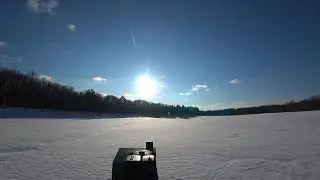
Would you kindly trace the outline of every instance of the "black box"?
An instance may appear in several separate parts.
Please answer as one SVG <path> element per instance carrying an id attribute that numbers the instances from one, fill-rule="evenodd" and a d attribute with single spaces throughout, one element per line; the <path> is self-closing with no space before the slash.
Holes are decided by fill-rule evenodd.
<path id="1" fill-rule="evenodd" d="M 114 158 L 112 170 L 112 180 L 134 180 L 138 179 L 145 180 L 158 180 L 157 168 L 156 163 L 156 148 L 153 147 L 153 142 L 146 142 L 146 148 L 119 148 L 116 157 Z"/>

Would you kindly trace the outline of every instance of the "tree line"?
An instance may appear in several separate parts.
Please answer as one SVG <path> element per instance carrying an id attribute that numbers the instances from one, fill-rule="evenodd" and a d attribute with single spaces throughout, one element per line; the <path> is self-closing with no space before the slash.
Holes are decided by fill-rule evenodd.
<path id="1" fill-rule="evenodd" d="M 206 111 L 198 112 L 202 115 L 237 115 L 254 114 L 269 113 L 290 112 L 305 111 L 320 110 L 320 96 L 312 96 L 308 98 L 298 101 L 292 100 L 289 102 L 283 104 L 275 105 L 267 105 L 251 107 L 241 108 L 234 108 L 218 110 L 210 111 Z"/>
<path id="2" fill-rule="evenodd" d="M 7 107 L 19 107 L 39 109 L 52 109 L 68 111 L 84 111 L 102 113 L 125 113 L 158 116 L 167 116 L 169 113 L 171 116 L 194 115 L 198 113 L 199 109 L 195 107 L 188 107 L 177 105 L 169 105 L 158 103 L 154 103 L 143 100 L 137 100 L 133 101 L 129 100 L 124 97 L 118 97 L 111 95 L 104 96 L 91 89 L 79 92 L 75 91 L 73 87 L 60 84 L 41 78 L 34 71 L 28 74 L 22 73 L 16 70 L 4 68 L 0 68 L 0 101 L 2 108 Z"/>
<path id="3" fill-rule="evenodd" d="M 39 109 L 52 109 L 68 111 L 84 111 L 102 113 L 120 113 L 133 114 L 148 115 L 156 117 L 171 116 L 208 116 L 231 115 L 257 114 L 264 113 L 292 112 L 299 111 L 303 111 L 320 110 L 320 96 L 315 96 L 299 101 L 295 101 L 293 100 L 287 103 L 278 105 L 268 105 L 243 108 L 235 108 L 207 111 L 200 111 L 197 107 L 193 107 L 181 105 L 169 105 L 158 103 L 154 103 L 143 100 L 137 100 L 133 101 L 129 100 L 124 97 L 118 97 L 111 95 L 104 96 L 91 89 L 79 92 L 75 91 L 73 87 L 60 84 L 41 78 L 34 72 L 26 74 L 12 69 L 0 68 L 0 101 L 2 108 L 9 107 L 19 107 Z"/>

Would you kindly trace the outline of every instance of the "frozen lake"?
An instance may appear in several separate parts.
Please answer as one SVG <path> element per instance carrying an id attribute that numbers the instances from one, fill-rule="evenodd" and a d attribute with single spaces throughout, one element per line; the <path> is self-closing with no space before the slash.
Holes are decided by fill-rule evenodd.
<path id="1" fill-rule="evenodd" d="M 157 149 L 157 161 L 159 178 L 163 180 L 174 179 L 178 180 L 211 179 L 217 180 L 234 179 L 241 179 L 245 180 L 256 179 L 282 180 L 287 179 L 316 180 L 320 179 L 320 111 L 307 112 L 219 117 L 202 117 L 190 119 L 164 119 L 142 118 L 106 119 L 0 119 L 0 180 L 13 179 L 17 180 L 34 179 L 40 180 L 47 179 L 75 179 L 79 180 L 102 179 L 111 179 L 112 161 L 119 147 L 145 147 L 145 141 L 154 141 Z"/>

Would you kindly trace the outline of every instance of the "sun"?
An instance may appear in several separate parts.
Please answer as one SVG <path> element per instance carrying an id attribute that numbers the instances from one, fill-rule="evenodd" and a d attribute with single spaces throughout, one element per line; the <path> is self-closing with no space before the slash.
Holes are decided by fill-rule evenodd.
<path id="1" fill-rule="evenodd" d="M 144 75 L 140 77 L 139 77 L 136 82 L 136 86 L 139 96 L 143 97 L 144 98 L 150 98 L 154 96 L 156 91 L 156 84 L 154 80 L 148 75 Z"/>

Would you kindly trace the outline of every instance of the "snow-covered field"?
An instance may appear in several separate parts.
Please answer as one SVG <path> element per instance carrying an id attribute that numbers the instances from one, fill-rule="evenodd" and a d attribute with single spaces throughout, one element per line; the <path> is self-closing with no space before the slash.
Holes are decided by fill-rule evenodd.
<path id="1" fill-rule="evenodd" d="M 111 179 L 112 161 L 119 147 L 129 147 L 144 146 L 146 141 L 154 140 L 157 151 L 157 161 L 159 177 L 163 180 L 172 179 L 180 180 L 193 179 L 213 179 L 217 180 L 232 179 L 241 179 L 246 180 L 255 179 L 298 179 L 305 180 L 309 179 L 316 180 L 320 179 L 320 111 L 307 112 L 256 115 L 223 117 L 202 117 L 190 119 L 158 119 L 146 118 L 100 119 L 0 119 L 0 180 L 15 179 L 19 180 L 34 179 L 40 180 L 47 179 L 75 179 L 79 180 L 102 179 Z"/>

